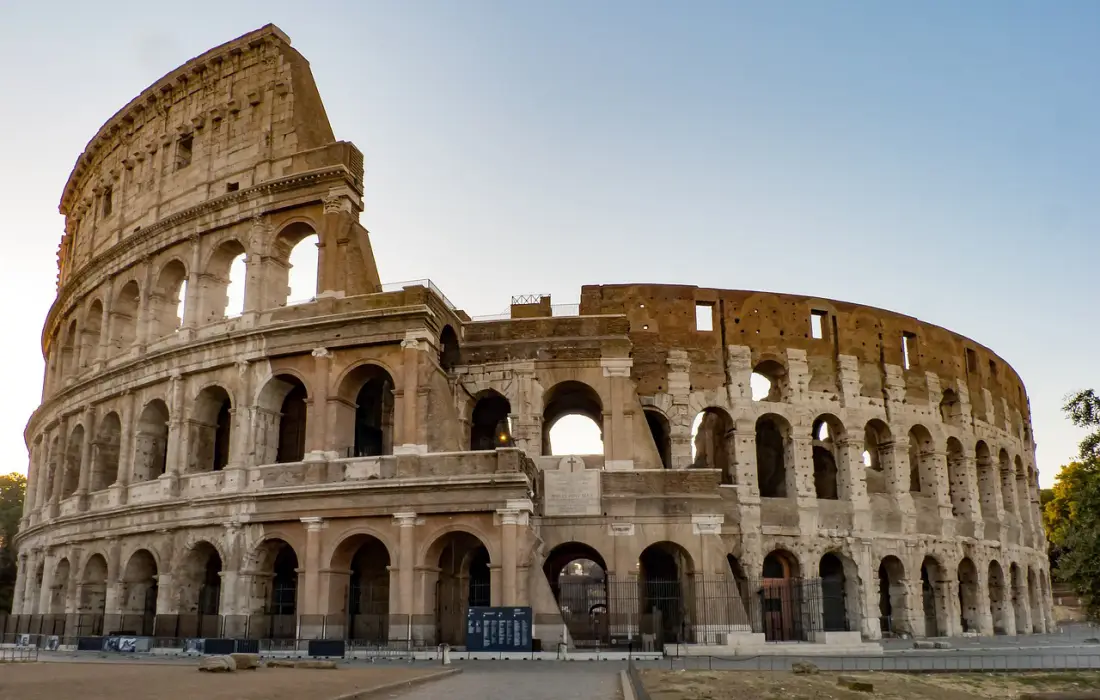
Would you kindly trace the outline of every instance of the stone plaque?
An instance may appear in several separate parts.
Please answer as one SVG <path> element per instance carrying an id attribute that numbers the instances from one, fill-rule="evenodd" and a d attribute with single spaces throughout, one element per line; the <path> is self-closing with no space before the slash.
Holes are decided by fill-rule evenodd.
<path id="1" fill-rule="evenodd" d="M 563 464 L 556 470 L 548 470 L 544 472 L 544 494 L 543 515 L 548 516 L 577 516 L 602 515 L 601 503 L 600 470 L 577 468 L 572 464 L 566 465 L 563 459 Z"/>

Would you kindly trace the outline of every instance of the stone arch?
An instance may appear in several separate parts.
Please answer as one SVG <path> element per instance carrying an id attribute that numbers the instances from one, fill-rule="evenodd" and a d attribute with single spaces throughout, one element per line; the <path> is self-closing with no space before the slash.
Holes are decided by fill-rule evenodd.
<path id="1" fill-rule="evenodd" d="M 935 445 L 930 431 L 922 425 L 912 425 L 908 433 L 909 478 L 909 492 L 929 496 L 934 496 L 936 488 Z"/>
<path id="2" fill-rule="evenodd" d="M 108 579 L 108 566 L 106 558 L 101 553 L 95 553 L 90 556 L 84 564 L 79 586 L 77 607 L 79 612 L 102 616 L 105 612 L 107 583 Z"/>
<path id="3" fill-rule="evenodd" d="M 192 473 L 219 471 L 228 466 L 231 456 L 231 448 L 233 413 L 233 400 L 228 390 L 218 384 L 212 384 L 203 388 L 195 398 L 193 411 L 189 423 L 191 447 L 187 472 Z"/>
<path id="4" fill-rule="evenodd" d="M 543 570 L 558 608 L 562 615 L 573 643 L 598 643 L 610 638 L 609 621 L 611 615 L 617 615 L 620 611 L 613 611 L 608 607 L 612 602 L 608 595 L 607 564 L 600 552 L 590 545 L 581 542 L 571 541 L 556 545 L 545 558 L 543 565 Z"/>
<path id="5" fill-rule="evenodd" d="M 979 439 L 976 444 L 975 455 L 979 489 L 981 514 L 984 519 L 996 521 L 999 517 L 999 500 L 998 496 L 999 482 L 989 447 L 985 441 Z"/>
<path id="6" fill-rule="evenodd" d="M 998 452 L 998 459 L 1003 509 L 1009 513 L 1017 513 L 1016 502 L 1016 478 L 1014 470 L 1014 466 L 1007 450 L 1003 448 Z"/>
<path id="7" fill-rule="evenodd" d="M 97 427 L 96 436 L 93 446 L 93 459 L 90 477 L 90 492 L 105 490 L 117 481 L 119 462 L 121 450 L 121 432 L 122 428 L 120 418 L 116 412 L 112 411 L 106 414 Z"/>
<path id="8" fill-rule="evenodd" d="M 424 563 L 432 569 L 436 580 L 427 583 L 425 590 L 435 617 L 435 640 L 455 645 L 464 645 L 466 630 L 465 623 L 468 607 L 489 606 L 491 599 L 491 582 L 490 573 L 491 557 L 486 540 L 463 528 L 454 527 L 430 540 L 427 548 L 428 560 Z"/>
<path id="9" fill-rule="evenodd" d="M 668 418 L 661 410 L 654 406 L 647 406 L 642 409 L 662 467 L 668 469 L 672 469 L 671 444 L 671 427 Z"/>
<path id="10" fill-rule="evenodd" d="M 272 247 L 275 264 L 267 266 L 265 272 L 274 276 L 273 296 L 270 302 L 271 308 L 313 301 L 321 290 L 322 281 L 320 271 L 320 237 L 316 226 L 304 220 L 295 220 L 284 225 L 275 236 Z"/>
<path id="11" fill-rule="evenodd" d="M 99 355 L 99 349 L 102 338 L 103 303 L 97 298 L 91 302 L 85 315 L 79 353 L 80 357 L 80 364 L 83 369 L 95 363 Z"/>
<path id="12" fill-rule="evenodd" d="M 865 450 L 863 455 L 868 493 L 888 493 L 888 488 L 885 466 L 891 458 L 890 451 L 893 440 L 892 432 L 887 424 L 879 419 L 871 419 L 864 425 L 864 440 Z"/>
<path id="13" fill-rule="evenodd" d="M 68 498 L 76 492 L 79 484 L 80 468 L 85 438 L 85 430 L 83 424 L 77 424 L 71 429 L 66 444 L 64 463 L 61 486 L 61 498 Z"/>
<path id="14" fill-rule="evenodd" d="M 785 363 L 777 358 L 763 358 L 754 366 L 750 380 L 751 397 L 755 401 L 784 402 L 789 401 L 790 395 L 789 375 Z"/>
<path id="15" fill-rule="evenodd" d="M 822 601 L 822 630 L 827 631 L 860 631 L 860 578 L 858 568 L 853 560 L 839 549 L 829 549 L 819 558 L 817 574 L 821 581 Z"/>
<path id="16" fill-rule="evenodd" d="M 792 432 L 790 423 L 783 417 L 770 412 L 758 418 L 755 425 L 756 441 L 757 477 L 760 496 L 764 498 L 783 498 L 794 494 L 793 475 L 795 463 L 791 438 Z"/>
<path id="17" fill-rule="evenodd" d="M 200 616 L 217 616 L 221 605 L 221 575 L 226 558 L 218 545 L 208 539 L 197 539 L 185 549 L 173 576 L 177 591 L 178 599 L 177 608 L 180 613 Z M 201 620 L 197 627 L 203 627 Z"/>
<path id="18" fill-rule="evenodd" d="M 73 318 L 69 323 L 60 347 L 60 358 L 61 374 L 63 378 L 74 376 L 79 366 L 79 351 L 78 328 L 77 319 Z"/>
<path id="19" fill-rule="evenodd" d="M 692 427 L 692 441 L 693 457 L 692 468 L 701 468 L 718 470 L 721 475 L 722 483 L 730 484 L 734 483 L 732 466 L 733 462 L 729 444 L 734 428 L 733 420 L 725 409 L 714 407 L 706 407 L 695 417 Z"/>
<path id="20" fill-rule="evenodd" d="M 638 565 L 643 633 L 648 632 L 656 634 L 659 646 L 666 643 L 685 643 L 693 641 L 692 621 L 695 616 L 694 589 L 692 585 L 694 566 L 691 556 L 683 546 L 669 541 L 661 541 L 649 545 L 639 554 Z"/>
<path id="21" fill-rule="evenodd" d="M 500 447 L 506 447 L 512 445 L 511 428 L 511 405 L 507 398 L 495 390 L 488 389 L 478 393 L 474 398 L 473 406 L 470 416 L 470 451 L 492 450 Z"/>
<path id="22" fill-rule="evenodd" d="M 307 424 L 307 403 L 309 395 L 307 385 L 298 374 L 284 370 L 276 373 L 264 384 L 258 395 L 256 410 L 256 447 L 259 464 L 299 462 L 304 459 Z"/>
<path id="23" fill-rule="evenodd" d="M 337 425 L 344 441 L 350 443 L 350 455 L 358 457 L 369 457 L 393 454 L 395 403 L 395 382 L 391 373 L 381 365 L 368 361 L 357 365 L 346 373 L 339 386 L 339 396 L 349 396 L 349 403 L 338 407 Z"/>
<path id="24" fill-rule="evenodd" d="M 113 355 L 121 355 L 128 351 L 136 343 L 138 338 L 137 329 L 141 298 L 140 288 L 136 280 L 131 279 L 122 286 L 116 295 L 110 311 L 110 338 Z"/>
<path id="25" fill-rule="evenodd" d="M 178 258 L 172 258 L 161 267 L 149 301 L 150 309 L 150 328 L 152 338 L 161 338 L 173 334 L 183 326 L 185 313 L 186 286 L 188 279 L 188 271 L 186 265 Z"/>
<path id="26" fill-rule="evenodd" d="M 924 636 L 935 637 L 946 634 L 949 629 L 947 617 L 947 602 L 944 595 L 946 582 L 944 565 L 933 555 L 925 555 L 922 560 L 920 573 L 921 581 L 921 599 L 924 627 Z"/>
<path id="27" fill-rule="evenodd" d="M 1003 568 L 997 560 L 991 560 L 988 569 L 988 596 L 994 634 L 999 635 L 1009 634 L 1010 625 L 1014 625 L 1014 620 L 1010 620 L 1011 613 L 1008 607 L 1008 602 L 1005 589 L 1005 580 Z"/>
<path id="28" fill-rule="evenodd" d="M 454 369 L 461 361 L 461 351 L 457 333 L 451 325 L 448 324 L 443 327 L 439 337 L 439 350 L 438 361 L 441 368 L 445 373 L 451 373 Z"/>
<path id="29" fill-rule="evenodd" d="M 68 592 L 70 579 L 73 575 L 71 563 L 67 557 L 63 557 L 58 562 L 54 570 L 46 613 L 52 615 L 62 615 L 66 613 Z"/>
<path id="30" fill-rule="evenodd" d="M 1034 518 L 1031 508 L 1031 491 L 1028 479 L 1029 474 L 1020 455 L 1014 456 L 1014 470 L 1016 482 L 1016 492 L 1018 496 L 1018 513 L 1029 520 Z"/>
<path id="31" fill-rule="evenodd" d="M 761 588 L 760 592 L 765 638 L 769 641 L 798 641 L 804 637 L 804 627 L 802 622 L 804 602 L 804 587 L 801 580 L 801 566 L 797 556 L 788 550 L 780 548 L 771 551 L 763 558 Z"/>
<path id="32" fill-rule="evenodd" d="M 968 512 L 969 506 L 967 502 L 969 491 L 969 482 L 966 457 L 962 443 L 956 437 L 949 437 L 946 444 L 947 448 L 947 458 L 949 491 L 953 515 L 957 517 Z"/>
<path id="33" fill-rule="evenodd" d="M 880 626 L 882 632 L 894 635 L 913 634 L 910 623 L 910 603 L 906 586 L 906 573 L 904 565 L 897 556 L 889 555 L 881 559 L 878 569 Z"/>
<path id="34" fill-rule="evenodd" d="M 249 608 L 255 612 L 263 612 L 268 628 L 267 633 L 271 639 L 294 638 L 297 628 L 297 615 L 300 608 L 299 601 L 300 589 L 298 573 L 302 563 L 294 547 L 286 540 L 273 534 L 266 537 L 255 547 L 250 556 L 255 583 L 251 592 Z"/>
<path id="35" fill-rule="evenodd" d="M 957 392 L 947 387 L 943 392 L 939 406 L 939 411 L 941 422 L 947 425 L 958 427 L 962 427 L 962 407 Z"/>
<path id="36" fill-rule="evenodd" d="M 145 635 L 151 633 L 153 618 L 157 612 L 158 584 L 158 566 L 154 554 L 149 550 L 142 548 L 133 552 L 126 561 L 121 578 L 122 583 L 119 605 L 124 617 L 122 628 L 130 630 L 140 625 L 142 631 L 136 633 Z M 128 622 L 125 618 L 131 616 L 138 617 L 136 621 Z"/>
<path id="37" fill-rule="evenodd" d="M 542 447 L 543 455 L 565 456 L 568 448 L 554 447 L 551 442 L 551 434 L 559 420 L 567 417 L 570 422 L 576 422 L 577 426 L 570 426 L 570 432 L 575 428 L 582 431 L 589 420 L 598 433 L 601 446 L 600 453 L 603 453 L 603 403 L 597 391 L 587 384 L 574 380 L 566 380 L 552 386 L 544 395 Z M 576 415 L 578 419 L 568 418 Z"/>
<path id="38" fill-rule="evenodd" d="M 156 478 L 165 473 L 167 457 L 169 412 L 166 405 L 162 399 L 153 399 L 147 403 L 140 414 L 135 435 L 133 474 L 134 482 L 148 481 Z"/>
<path id="39" fill-rule="evenodd" d="M 44 493 L 43 505 L 51 500 L 57 485 L 57 480 L 61 478 L 60 471 L 63 467 L 64 461 L 63 455 L 61 454 L 62 436 L 56 434 L 52 437 L 47 455 L 47 459 L 45 473 L 45 483 L 46 489 Z"/>
<path id="40" fill-rule="evenodd" d="M 837 444 L 847 436 L 842 421 L 832 414 L 822 414 L 813 421 L 811 431 L 813 468 L 815 491 L 817 499 L 839 500 L 838 466 L 842 459 Z"/>
<path id="41" fill-rule="evenodd" d="M 234 237 L 227 237 L 217 243 L 207 258 L 200 277 L 200 324 L 215 323 L 241 314 L 244 309 L 245 288 L 247 284 L 245 266 L 247 251 L 244 245 Z"/>
<path id="42" fill-rule="evenodd" d="M 981 608 L 982 602 L 979 596 L 978 570 L 973 561 L 968 557 L 963 557 L 958 566 L 960 618 L 963 632 L 976 632 L 980 630 Z"/>
<path id="43" fill-rule="evenodd" d="M 336 545 L 329 560 L 329 569 L 334 572 L 330 590 L 330 607 L 340 606 L 338 611 L 346 618 L 347 638 L 363 642 L 382 643 L 388 640 L 390 621 L 390 567 L 394 562 L 388 546 L 379 536 L 362 531 L 349 533 Z"/>

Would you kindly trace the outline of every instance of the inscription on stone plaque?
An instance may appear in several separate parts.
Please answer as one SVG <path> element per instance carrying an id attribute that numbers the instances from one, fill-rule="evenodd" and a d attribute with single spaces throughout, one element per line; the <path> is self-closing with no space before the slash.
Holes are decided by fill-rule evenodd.
<path id="1" fill-rule="evenodd" d="M 574 516 L 601 515 L 600 470 L 586 470 L 581 459 L 575 456 L 562 458 L 557 470 L 548 470 L 543 473 L 544 481 L 544 497 L 543 514 L 547 516 Z"/>

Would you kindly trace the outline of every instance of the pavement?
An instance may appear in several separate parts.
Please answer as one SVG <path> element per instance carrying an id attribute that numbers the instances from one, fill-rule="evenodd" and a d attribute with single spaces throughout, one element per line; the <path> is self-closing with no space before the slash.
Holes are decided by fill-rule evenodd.
<path id="1" fill-rule="evenodd" d="M 582 662 L 563 664 L 551 662 L 472 662 L 456 666 L 463 669 L 462 673 L 389 695 L 396 700 L 483 700 L 489 698 L 505 698 L 517 700 L 616 700 L 621 697 L 618 671 L 626 664 L 610 662 Z"/>

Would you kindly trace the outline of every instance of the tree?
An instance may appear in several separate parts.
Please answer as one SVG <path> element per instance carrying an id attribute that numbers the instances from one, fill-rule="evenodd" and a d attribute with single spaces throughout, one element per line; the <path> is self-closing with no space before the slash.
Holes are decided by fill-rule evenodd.
<path id="1" fill-rule="evenodd" d="M 14 547 L 14 540 L 22 513 L 26 484 L 26 478 L 22 475 L 14 472 L 5 476 L 0 476 L 0 611 L 10 611 L 14 592 L 17 562 L 17 554 Z"/>
<path id="2" fill-rule="evenodd" d="M 1091 431 L 1081 442 L 1079 448 L 1079 461 L 1064 466 L 1058 475 L 1052 499 L 1044 506 L 1044 525 L 1053 548 L 1057 551 L 1055 576 L 1071 585 L 1084 604 L 1086 613 L 1091 620 L 1100 620 L 1100 398 L 1090 389 L 1069 396 L 1064 407 L 1074 425 Z"/>

